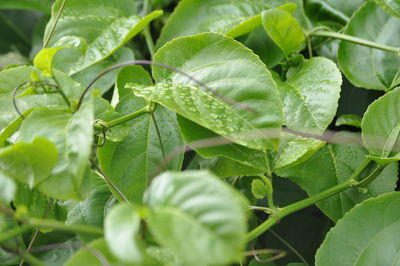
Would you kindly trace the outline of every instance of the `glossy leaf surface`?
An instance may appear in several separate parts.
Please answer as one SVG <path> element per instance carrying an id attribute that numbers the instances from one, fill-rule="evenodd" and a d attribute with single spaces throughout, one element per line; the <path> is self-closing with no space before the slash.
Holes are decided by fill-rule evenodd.
<path id="1" fill-rule="evenodd" d="M 160 47 L 167 42 L 178 37 L 191 35 L 204 32 L 211 32 L 226 33 L 242 23 L 266 10 L 269 6 L 268 3 L 263 3 L 263 1 L 241 0 L 228 1 L 226 0 L 184 0 L 179 3 L 165 25 L 157 42 L 157 46 Z"/>
<path id="2" fill-rule="evenodd" d="M 182 173 L 174 172 L 167 172 L 155 178 L 146 196 L 146 201 L 150 209 L 148 223 L 150 230 L 157 241 L 164 246 L 170 249 L 173 254 L 185 264 L 227 264 L 238 260 L 241 256 L 241 252 L 244 247 L 244 236 L 246 229 L 245 202 L 244 198 L 209 172 L 201 171 L 187 171 Z"/>
<path id="3" fill-rule="evenodd" d="M 377 90 L 385 90 L 394 86 L 400 82 L 399 74 L 400 68 L 400 58 L 397 54 L 354 44 L 349 42 L 342 41 L 339 47 L 338 64 L 345 75 L 355 86 Z M 356 12 L 343 33 L 382 44 L 396 47 L 400 47 L 400 19 L 389 15 L 372 2 L 367 2 Z"/>
<path id="4" fill-rule="evenodd" d="M 146 98 L 160 103 L 187 118 L 233 141 L 246 146 L 259 149 L 276 147 L 278 142 L 276 138 L 279 133 L 281 124 L 281 106 L 275 84 L 269 72 L 265 66 L 254 54 L 239 43 L 231 39 L 218 34 L 206 33 L 193 36 L 180 38 L 170 42 L 159 50 L 155 57 L 155 61 L 171 65 L 195 77 L 213 89 L 213 93 L 180 74 L 158 67 L 153 67 L 153 75 L 156 82 L 161 82 L 153 87 L 143 88 L 136 86 L 132 86 L 136 94 Z M 243 107 L 232 105 L 227 99 L 242 103 Z M 258 132 L 260 128 L 267 132 Z"/>
<path id="5" fill-rule="evenodd" d="M 68 57 L 69 62 L 76 62 L 67 69 L 61 65 L 55 65 L 54 68 L 59 68 L 70 74 L 74 74 L 85 68 L 90 66 L 103 59 L 109 56 L 129 40 L 137 34 L 153 20 L 161 15 L 162 11 L 155 11 L 143 18 L 138 16 L 134 0 L 123 0 L 118 2 L 107 0 L 70 0 L 65 6 L 56 28 L 50 39 L 49 47 L 73 48 L 76 51 L 64 51 L 69 55 L 59 55 L 64 57 Z M 53 6 L 52 17 L 46 29 L 45 40 L 50 36 L 51 29 L 54 25 L 57 15 L 63 1 L 57 0 Z"/>
<path id="6" fill-rule="evenodd" d="M 340 89 L 342 82 L 341 73 L 335 64 L 328 59 L 321 57 L 315 57 L 311 59 L 304 61 L 299 70 L 285 82 L 277 80 L 284 106 L 285 124 L 288 128 L 299 132 L 318 135 L 322 134 L 333 119 L 336 113 L 340 93 Z"/>
<path id="7" fill-rule="evenodd" d="M 398 235 L 400 228 L 400 216 L 398 210 L 400 207 L 400 192 L 392 192 L 373 199 L 368 200 L 358 205 L 344 216 L 327 235 L 316 255 L 316 265 L 319 266 L 341 265 L 345 266 L 356 265 L 398 265 L 400 261 L 398 254 L 400 246 Z"/>

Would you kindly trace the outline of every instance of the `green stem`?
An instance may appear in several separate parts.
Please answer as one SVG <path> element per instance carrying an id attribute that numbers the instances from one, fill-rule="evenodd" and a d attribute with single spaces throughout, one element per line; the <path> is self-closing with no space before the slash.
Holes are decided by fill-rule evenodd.
<path id="1" fill-rule="evenodd" d="M 103 230 L 102 228 L 84 225 L 74 224 L 66 224 L 58 221 L 52 220 L 47 220 L 35 218 L 31 218 L 26 221 L 27 226 L 28 225 L 29 225 L 34 228 L 39 228 L 48 229 L 48 228 L 56 230 L 72 232 L 79 233 L 85 233 L 89 234 L 98 235 L 100 236 L 103 235 Z"/>
<path id="2" fill-rule="evenodd" d="M 389 52 L 395 53 L 400 55 L 400 47 L 394 47 L 378 43 L 363 39 L 348 35 L 335 32 L 316 30 L 318 31 L 313 31 L 309 33 L 309 36 L 317 36 L 333 38 L 348 41 L 357 44 L 377 49 Z"/>
<path id="3" fill-rule="evenodd" d="M 61 5 L 57 15 L 49 33 L 45 41 L 44 42 L 43 48 L 46 48 L 48 45 L 51 38 L 54 33 L 56 27 L 61 16 L 62 12 L 65 7 L 67 0 L 63 0 L 63 1 Z"/>
<path id="4" fill-rule="evenodd" d="M 294 203 L 282 208 L 277 209 L 276 213 L 270 215 L 268 219 L 248 233 L 246 236 L 247 241 L 250 241 L 257 237 L 266 231 L 270 228 L 277 223 L 284 217 L 292 213 L 310 206 L 321 200 L 322 200 L 347 190 L 348 188 L 357 186 L 364 185 L 366 180 L 370 182 L 379 174 L 376 169 L 366 178 L 359 182 L 356 181 L 359 177 L 365 170 L 370 163 L 372 159 L 366 158 L 363 162 L 346 181 L 317 194 L 310 197 Z"/>
<path id="5" fill-rule="evenodd" d="M 109 122 L 107 122 L 107 126 L 110 128 L 123 124 L 140 116 L 146 113 L 149 113 L 149 107 L 147 106 L 135 112 L 119 118 L 111 121 Z"/>
<path id="6" fill-rule="evenodd" d="M 143 32 L 148 49 L 151 56 L 151 58 L 153 58 L 155 53 L 155 49 L 154 42 L 151 35 L 149 26 L 147 26 L 144 30 Z"/>

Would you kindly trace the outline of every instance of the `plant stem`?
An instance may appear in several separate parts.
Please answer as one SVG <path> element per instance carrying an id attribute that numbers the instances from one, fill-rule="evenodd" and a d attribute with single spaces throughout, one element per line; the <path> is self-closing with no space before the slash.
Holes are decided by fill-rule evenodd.
<path id="1" fill-rule="evenodd" d="M 147 26 L 144 30 L 143 32 L 148 49 L 151 56 L 151 58 L 153 58 L 155 53 L 155 48 L 153 40 L 151 35 L 149 26 Z"/>
<path id="2" fill-rule="evenodd" d="M 50 31 L 45 41 L 44 42 L 43 48 L 46 48 L 48 45 L 51 38 L 54 33 L 56 27 L 61 16 L 62 12 L 65 7 L 67 0 L 63 0 L 63 1 L 61 5 L 57 15 Z"/>
<path id="3" fill-rule="evenodd" d="M 27 226 L 28 225 L 29 225 L 34 228 L 48 228 L 56 230 L 66 231 L 78 233 L 84 233 L 96 235 L 100 235 L 99 236 L 103 235 L 103 230 L 102 228 L 84 225 L 74 224 L 67 224 L 54 220 L 48 220 L 35 218 L 31 218 L 26 221 Z"/>
<path id="4" fill-rule="evenodd" d="M 107 122 L 107 126 L 110 128 L 123 124 L 140 116 L 144 114 L 149 112 L 149 107 L 147 106 L 135 112 L 111 121 L 109 122 Z"/>
<path id="5" fill-rule="evenodd" d="M 389 52 L 396 53 L 400 55 L 400 47 L 394 47 L 378 43 L 363 39 L 348 35 L 329 31 L 325 31 L 317 30 L 318 31 L 313 31 L 309 33 L 309 36 L 317 36 L 333 38 L 348 41 L 357 44 L 377 49 Z"/>
<path id="6" fill-rule="evenodd" d="M 0 234 L 0 243 L 4 241 L 22 234 L 26 232 L 31 230 L 32 228 L 32 226 L 28 225 L 23 225 L 18 227 L 17 227 L 10 230 L 6 232 Z"/>
<path id="7" fill-rule="evenodd" d="M 344 191 L 351 187 L 362 186 L 370 182 L 382 171 L 383 167 L 378 167 L 367 177 L 359 182 L 357 180 L 371 162 L 372 159 L 366 158 L 363 162 L 346 181 L 310 197 L 294 203 L 282 208 L 278 208 L 275 213 L 271 214 L 268 219 L 248 233 L 246 236 L 247 241 L 250 241 L 257 237 L 266 231 L 274 225 L 280 221 L 280 219 L 292 213 L 312 205 L 319 201 L 327 198 Z M 378 169 L 382 168 L 379 172 Z"/>

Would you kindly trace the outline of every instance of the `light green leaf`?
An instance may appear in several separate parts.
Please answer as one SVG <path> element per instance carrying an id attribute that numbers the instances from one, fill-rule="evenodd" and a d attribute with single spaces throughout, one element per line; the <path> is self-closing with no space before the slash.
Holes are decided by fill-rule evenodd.
<path id="1" fill-rule="evenodd" d="M 162 245 L 167 248 L 186 265 L 224 265 L 239 261 L 241 257 L 241 253 L 245 245 L 246 219 L 245 209 L 246 203 L 243 196 L 221 181 L 210 173 L 205 171 L 187 171 L 185 172 L 167 172 L 154 179 L 146 195 L 145 200 L 149 207 L 148 226 L 155 239 Z"/>
<path id="2" fill-rule="evenodd" d="M 299 132 L 318 135 L 322 135 L 335 116 L 338 105 L 342 80 L 340 71 L 334 63 L 328 59 L 321 57 L 315 57 L 311 59 L 304 61 L 300 69 L 284 83 L 276 78 L 281 94 L 282 100 L 284 104 L 285 124 L 288 128 Z"/>
<path id="3" fill-rule="evenodd" d="M 335 123 L 335 126 L 342 126 L 344 125 L 351 126 L 359 128 L 361 128 L 361 119 L 363 119 L 359 116 L 354 114 L 345 114 L 338 117 Z"/>
<path id="4" fill-rule="evenodd" d="M 138 264 L 143 261 L 143 253 L 139 237 L 140 224 L 141 220 L 138 212 L 138 208 L 128 203 L 124 203 L 115 206 L 110 212 L 105 219 L 105 239 L 109 249 L 117 258 L 126 263 Z"/>
<path id="5" fill-rule="evenodd" d="M 251 18 L 259 14 L 264 10 L 268 9 L 269 6 L 261 1 L 243 0 L 235 0 L 231 1 L 223 0 L 184 0 L 179 3 L 170 17 L 162 30 L 156 46 L 159 48 L 167 42 L 178 37 L 192 35 L 204 32 L 211 32 L 226 33 L 233 29 L 237 26 Z"/>
<path id="6" fill-rule="evenodd" d="M 110 266 L 120 266 L 124 265 L 119 262 L 112 254 L 108 248 L 104 239 L 105 238 L 100 238 L 90 242 L 87 246 L 82 248 L 71 257 L 63 266 L 76 266 L 81 265 L 100 266 L 104 266 L 105 263 Z"/>
<path id="7" fill-rule="evenodd" d="M 126 124 L 129 128 L 129 134 L 122 141 L 118 143 L 107 141 L 104 146 L 98 149 L 98 153 L 100 165 L 103 170 L 107 175 L 128 198 L 136 202 L 141 203 L 143 194 L 151 179 L 156 173 L 165 156 L 174 152 L 184 144 L 180 135 L 175 113 L 159 105 L 154 113 L 154 117 L 160 131 L 162 146 L 159 140 L 155 124 L 150 114 L 145 114 L 135 119 L 130 121 Z M 146 103 L 143 99 L 134 96 L 132 91 L 123 87 L 126 82 L 141 83 L 150 85 L 152 81 L 150 76 L 143 68 L 137 67 L 129 67 L 120 72 L 117 82 L 120 97 L 120 101 L 116 107 L 116 111 L 124 115 L 128 115 L 144 107 Z M 167 169 L 176 170 L 180 170 L 183 159 L 183 154 L 181 153 L 174 157 L 167 165 Z"/>
<path id="8" fill-rule="evenodd" d="M 30 143 L 37 137 L 42 137 L 48 139 L 56 145 L 59 157 L 58 162 L 49 178 L 39 186 L 39 190 L 52 197 L 59 199 L 81 199 L 80 188 L 88 161 L 91 154 L 93 133 L 93 107 L 91 102 L 86 102 L 76 113 L 71 114 L 59 109 L 40 108 L 32 112 L 22 123 L 19 137 L 21 141 Z"/>
<path id="9" fill-rule="evenodd" d="M 215 33 L 205 33 L 188 37 L 184 37 L 171 41 L 157 52 L 154 59 L 155 61 L 174 66 L 200 80 L 212 89 L 217 95 L 200 86 L 189 79 L 178 73 L 158 67 L 153 67 L 153 75 L 155 80 L 160 83 L 152 87 L 145 88 L 133 85 L 134 93 L 148 99 L 159 103 L 200 125 L 215 132 L 228 139 L 251 148 L 261 149 L 268 148 L 276 148 L 279 140 L 277 138 L 281 125 L 281 104 L 275 84 L 268 70 L 259 58 L 241 44 L 231 39 Z M 247 108 L 232 105 L 227 99 L 233 100 L 247 107 Z"/>
<path id="10" fill-rule="evenodd" d="M 400 131 L 400 107 L 398 103 L 400 99 L 400 88 L 397 88 L 381 97 L 370 105 L 365 113 L 361 124 L 363 141 L 366 147 L 372 155 L 378 156 L 383 158 L 388 157 L 400 155 L 400 143 L 398 139 Z"/>
<path id="11" fill-rule="evenodd" d="M 257 179 L 253 179 L 251 186 L 251 188 L 252 192 L 255 197 L 255 198 L 260 199 L 264 198 L 272 192 L 267 186 L 261 179 L 255 178 Z"/>
<path id="12" fill-rule="evenodd" d="M 54 144 L 46 139 L 41 137 L 33 139 L 32 143 L 19 142 L 13 145 L 7 147 L 0 150 L 0 168 L 1 173 L 20 182 L 28 184 L 30 188 L 38 185 L 48 178 L 57 162 L 58 158 L 58 153 Z"/>
<path id="13" fill-rule="evenodd" d="M 381 8 L 393 16 L 400 17 L 400 1 L 398 0 L 374 0 Z"/>
<path id="14" fill-rule="evenodd" d="M 341 69 L 350 82 L 356 86 L 376 90 L 385 90 L 391 88 L 400 82 L 400 58 L 397 54 L 354 44 L 343 40 L 339 46 L 338 63 Z M 400 19 L 389 15 L 382 10 L 372 1 L 368 1 L 355 13 L 346 27 L 345 34 L 387 45 L 396 47 L 400 47 Z"/>
<path id="15" fill-rule="evenodd" d="M 309 159 L 301 164 L 288 169 L 277 171 L 278 176 L 286 177 L 295 182 L 311 196 L 341 183 L 348 179 L 355 170 L 364 161 L 365 157 L 368 153 L 362 146 L 361 140 L 356 140 L 356 133 L 344 133 L 335 137 L 334 142 L 348 143 L 346 144 L 329 144 L 322 148 Z M 316 204 L 319 209 L 331 219 L 335 221 L 339 220 L 343 215 L 358 203 L 366 199 L 380 195 L 387 192 L 393 191 L 396 186 L 397 178 L 397 165 L 393 164 L 386 167 L 382 173 L 372 182 L 367 186 L 367 190 L 363 192 L 354 189 L 350 189 L 321 201 Z"/>
<path id="16" fill-rule="evenodd" d="M 76 52 L 67 51 L 70 55 L 69 62 L 75 62 L 74 65 L 69 65 L 68 71 L 61 65 L 55 64 L 54 67 L 70 74 L 76 73 L 96 63 L 109 56 L 116 51 L 148 25 L 153 20 L 162 15 L 162 11 L 154 11 L 142 19 L 137 15 L 136 4 L 134 0 L 124 0 L 116 2 L 111 0 L 69 0 L 64 9 L 58 22 L 54 32 L 50 39 L 49 45 L 47 49 L 52 49 L 52 47 L 75 47 Z M 44 39 L 50 38 L 50 32 L 56 21 L 56 18 L 62 2 L 58 0 L 53 4 L 52 17 L 46 29 Z"/>
<path id="17" fill-rule="evenodd" d="M 297 53 L 299 51 L 304 47 L 305 35 L 301 26 L 299 22 L 295 19 L 291 13 L 282 9 L 278 8 L 273 8 L 275 9 L 270 9 L 262 13 L 262 23 L 264 28 L 266 32 L 272 40 L 276 43 L 278 47 L 282 50 L 286 57 L 293 53 Z"/>
<path id="18" fill-rule="evenodd" d="M 364 265 L 399 265 L 400 261 L 400 257 L 398 252 L 400 248 L 400 241 L 398 234 L 400 227 L 400 215 L 398 211 L 400 207 L 400 192 L 392 192 L 373 199 L 368 200 L 358 205 L 344 216 L 327 235 L 316 255 L 316 266 L 335 266 L 339 265 L 343 266 Z"/>
<path id="19" fill-rule="evenodd" d="M 4 205 L 8 204 L 13 200 L 15 193 L 16 189 L 16 185 L 14 181 L 12 179 L 5 175 L 0 172 L 0 205 Z"/>
<path id="20" fill-rule="evenodd" d="M 51 0 L 1 0 L 0 5 L 0 9 L 30 9 L 40 11 L 46 13 L 50 13 L 51 6 L 52 2 Z"/>
<path id="21" fill-rule="evenodd" d="M 299 164 L 305 161 L 309 158 L 322 147 L 325 143 L 320 140 L 312 138 L 308 138 L 302 137 L 287 133 L 281 133 L 281 142 L 278 151 L 270 151 L 272 158 L 271 166 L 274 171 L 279 169 L 288 168 Z"/>

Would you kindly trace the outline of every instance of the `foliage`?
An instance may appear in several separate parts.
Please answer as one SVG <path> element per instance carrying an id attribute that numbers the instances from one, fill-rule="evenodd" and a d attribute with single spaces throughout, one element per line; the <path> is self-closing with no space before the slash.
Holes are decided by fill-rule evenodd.
<path id="1" fill-rule="evenodd" d="M 396 265 L 400 263 L 398 168 L 400 157 L 400 1 L 288 0 L 55 0 L 3 0 L 0 4 L 0 105 L 0 265 L 7 265 L 283 265 Z"/>

